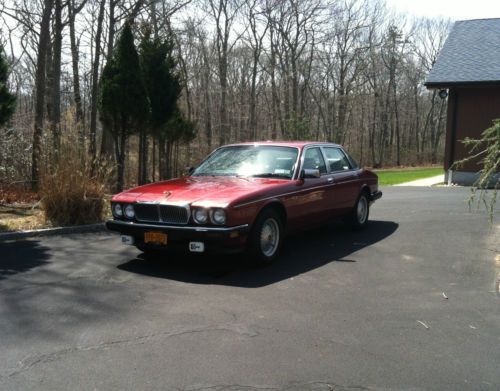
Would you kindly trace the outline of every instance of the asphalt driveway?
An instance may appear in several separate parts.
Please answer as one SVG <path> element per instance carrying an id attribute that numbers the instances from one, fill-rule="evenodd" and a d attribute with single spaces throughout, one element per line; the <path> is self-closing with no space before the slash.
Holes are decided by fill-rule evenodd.
<path id="1" fill-rule="evenodd" d="M 490 230 L 484 213 L 470 213 L 467 208 L 468 188 L 384 188 L 384 197 L 372 208 L 370 225 L 361 233 L 351 233 L 338 224 L 290 238 L 279 261 L 267 268 L 255 268 L 241 256 L 216 258 L 179 256 L 165 261 L 145 261 L 135 248 L 122 246 L 118 236 L 110 234 L 76 234 L 0 243 L 0 390 L 277 390 L 353 390 L 376 389 L 491 390 L 500 388 L 500 298 L 495 292 L 495 277 L 500 271 L 500 227 L 497 220 Z"/>

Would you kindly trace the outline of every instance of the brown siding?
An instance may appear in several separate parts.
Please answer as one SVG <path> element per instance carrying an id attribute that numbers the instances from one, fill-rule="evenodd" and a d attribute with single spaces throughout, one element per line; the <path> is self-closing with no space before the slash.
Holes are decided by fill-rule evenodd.
<path id="1" fill-rule="evenodd" d="M 480 138 L 483 131 L 492 125 L 493 120 L 500 117 L 500 87 L 461 87 L 450 90 L 449 103 L 447 117 L 447 129 L 445 159 L 445 169 L 449 168 L 451 162 L 455 162 L 467 157 L 469 153 L 461 141 L 467 137 L 474 138 Z M 472 162 L 457 169 L 460 171 L 477 171 L 481 168 L 476 162 Z"/>

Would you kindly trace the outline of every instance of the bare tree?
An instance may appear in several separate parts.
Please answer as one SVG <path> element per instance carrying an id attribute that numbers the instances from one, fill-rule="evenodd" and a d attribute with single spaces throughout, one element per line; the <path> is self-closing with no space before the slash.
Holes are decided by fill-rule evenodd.
<path id="1" fill-rule="evenodd" d="M 215 35 L 215 41 L 218 63 L 218 71 L 220 90 L 220 101 L 219 112 L 220 116 L 219 139 L 219 144 L 224 144 L 226 140 L 230 137 L 231 129 L 229 123 L 227 104 L 227 94 L 228 82 L 227 78 L 228 68 L 228 57 L 231 50 L 237 41 L 230 42 L 234 23 L 243 4 L 242 0 L 208 0 L 210 13 L 214 20 L 216 32 Z"/>
<path id="2" fill-rule="evenodd" d="M 40 168 L 41 150 L 41 146 L 43 134 L 43 126 L 45 105 L 46 85 L 46 74 L 47 54 L 50 38 L 50 18 L 53 6 L 53 0 L 45 0 L 43 4 L 43 11 L 40 26 L 40 32 L 38 41 L 37 60 L 35 84 L 35 114 L 33 140 L 32 163 L 32 189 L 37 191 L 39 184 Z"/>

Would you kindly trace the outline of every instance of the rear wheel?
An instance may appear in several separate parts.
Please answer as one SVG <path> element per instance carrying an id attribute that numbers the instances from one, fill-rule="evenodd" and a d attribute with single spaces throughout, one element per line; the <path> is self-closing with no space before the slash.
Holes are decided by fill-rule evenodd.
<path id="1" fill-rule="evenodd" d="M 366 226 L 369 216 L 369 201 L 367 193 L 363 191 L 359 196 L 353 209 L 348 219 L 351 226 L 355 229 L 361 229 Z"/>
<path id="2" fill-rule="evenodd" d="M 252 229 L 249 240 L 249 249 L 252 255 L 257 262 L 264 265 L 272 263 L 278 256 L 283 240 L 283 223 L 280 215 L 273 209 L 265 209 L 257 218 Z"/>

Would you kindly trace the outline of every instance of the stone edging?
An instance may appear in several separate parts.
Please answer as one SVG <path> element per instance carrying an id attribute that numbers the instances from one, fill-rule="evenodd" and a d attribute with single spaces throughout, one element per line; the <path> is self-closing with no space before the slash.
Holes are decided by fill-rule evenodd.
<path id="1" fill-rule="evenodd" d="M 100 232 L 106 230 L 104 223 L 100 223 L 96 224 L 84 225 L 65 227 L 59 227 L 43 229 L 24 231 L 19 231 L 0 233 L 0 242 L 5 241 L 22 239 L 40 236 L 45 236 L 65 234 L 79 233 Z"/>

